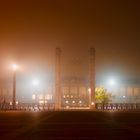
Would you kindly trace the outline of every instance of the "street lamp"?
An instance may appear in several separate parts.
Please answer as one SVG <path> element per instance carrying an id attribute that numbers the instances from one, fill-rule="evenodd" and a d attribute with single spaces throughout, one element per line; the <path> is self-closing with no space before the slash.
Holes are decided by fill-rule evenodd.
<path id="1" fill-rule="evenodd" d="M 89 108 L 92 108 L 90 107 L 95 105 L 95 104 L 91 99 L 91 88 L 88 89 L 89 97 Z"/>
<path id="2" fill-rule="evenodd" d="M 16 71 L 18 68 L 17 64 L 13 64 L 12 67 L 13 71 Z"/>
<path id="3" fill-rule="evenodd" d="M 34 81 L 33 79 L 33 83 L 32 81 L 34 87 L 37 88 L 39 84 L 39 82 L 36 78 Z M 36 91 L 38 89 L 35 89 L 35 91 L 33 95 L 32 94 L 32 98 L 34 101 L 37 100 L 37 96 Z"/>
<path id="4" fill-rule="evenodd" d="M 33 85 L 36 86 L 40 85 L 39 84 L 39 81 L 37 79 L 33 81 Z"/>
<path id="5" fill-rule="evenodd" d="M 13 110 L 17 109 L 16 108 L 16 73 L 18 68 L 17 64 L 13 64 L 12 66 L 13 72 L 13 105 L 12 103 L 13 107 Z"/>
<path id="6" fill-rule="evenodd" d="M 108 82 L 108 83 L 110 86 L 114 86 L 116 83 L 114 79 L 110 79 Z"/>

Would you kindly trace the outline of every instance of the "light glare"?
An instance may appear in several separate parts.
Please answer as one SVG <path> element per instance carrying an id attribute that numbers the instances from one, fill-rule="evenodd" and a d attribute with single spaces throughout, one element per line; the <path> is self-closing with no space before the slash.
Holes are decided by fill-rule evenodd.
<path id="1" fill-rule="evenodd" d="M 96 103 L 92 102 L 91 105 L 94 105 Z"/>
<path id="2" fill-rule="evenodd" d="M 34 93 L 32 96 L 32 100 L 35 100 L 36 99 L 36 95 Z"/>
<path id="3" fill-rule="evenodd" d="M 18 68 L 17 64 L 13 64 L 12 67 L 12 68 L 15 72 Z"/>
<path id="4" fill-rule="evenodd" d="M 112 86 L 116 85 L 115 84 L 115 80 L 111 79 L 109 81 L 109 85 Z"/>
<path id="5" fill-rule="evenodd" d="M 39 85 L 39 81 L 38 80 L 34 80 L 33 83 L 34 86 L 38 86 Z"/>

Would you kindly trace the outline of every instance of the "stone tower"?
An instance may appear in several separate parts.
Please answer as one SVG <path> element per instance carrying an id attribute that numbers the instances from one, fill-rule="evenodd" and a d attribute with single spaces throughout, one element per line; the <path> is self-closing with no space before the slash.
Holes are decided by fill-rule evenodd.
<path id="1" fill-rule="evenodd" d="M 55 56 L 56 54 L 55 65 L 55 110 L 57 110 L 61 109 L 61 49 L 60 48 L 56 48 L 56 52 Z"/>
<path id="2" fill-rule="evenodd" d="M 89 94 L 90 98 L 88 99 L 90 99 L 89 103 L 90 109 L 95 109 L 95 49 L 94 48 L 90 48 L 90 57 L 89 64 L 90 62 L 89 66 L 90 64 L 89 69 L 89 76 L 90 86 L 89 84 L 90 90 L 90 96 Z"/>

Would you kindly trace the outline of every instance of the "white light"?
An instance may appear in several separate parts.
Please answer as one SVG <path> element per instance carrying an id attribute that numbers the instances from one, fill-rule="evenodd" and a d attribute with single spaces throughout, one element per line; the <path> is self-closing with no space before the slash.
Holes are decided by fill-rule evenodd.
<path id="1" fill-rule="evenodd" d="M 17 64 L 13 64 L 12 67 L 12 68 L 15 72 L 18 68 Z"/>
<path id="2" fill-rule="evenodd" d="M 16 105 L 18 105 L 18 101 L 16 101 Z"/>
<path id="3" fill-rule="evenodd" d="M 68 101 L 65 102 L 66 104 L 70 102 Z"/>
<path id="4" fill-rule="evenodd" d="M 39 85 L 39 81 L 38 80 L 34 80 L 33 83 L 34 86 L 38 86 Z"/>
<path id="5" fill-rule="evenodd" d="M 108 83 L 109 83 L 110 86 L 114 86 L 116 82 L 115 81 L 114 79 L 110 79 Z"/>
<path id="6" fill-rule="evenodd" d="M 79 101 L 80 105 L 82 102 L 83 101 Z"/>
<path id="7" fill-rule="evenodd" d="M 126 96 L 123 96 L 123 98 L 126 98 Z"/>

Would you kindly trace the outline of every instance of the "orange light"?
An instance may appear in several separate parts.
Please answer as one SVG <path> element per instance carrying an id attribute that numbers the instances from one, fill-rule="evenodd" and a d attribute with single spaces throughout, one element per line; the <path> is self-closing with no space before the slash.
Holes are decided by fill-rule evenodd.
<path id="1" fill-rule="evenodd" d="M 89 87 L 88 92 L 91 93 L 91 88 L 90 89 Z"/>
<path id="2" fill-rule="evenodd" d="M 94 105 L 96 103 L 92 102 L 91 105 Z"/>

